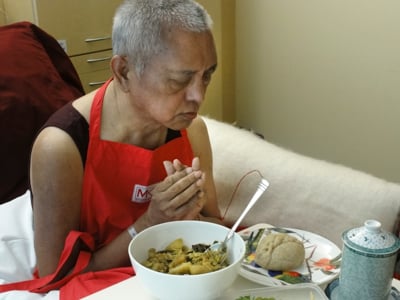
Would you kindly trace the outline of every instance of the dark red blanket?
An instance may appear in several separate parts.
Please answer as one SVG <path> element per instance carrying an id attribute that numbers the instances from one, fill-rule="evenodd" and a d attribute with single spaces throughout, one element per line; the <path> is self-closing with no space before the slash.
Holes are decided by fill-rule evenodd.
<path id="1" fill-rule="evenodd" d="M 66 103 L 84 94 L 79 77 L 69 58 L 54 38 L 33 24 L 26 22 L 20 22 L 0 27 L 0 203 L 6 202 L 22 194 L 28 189 L 29 169 L 29 158 L 32 143 L 38 130 L 53 112 Z"/>

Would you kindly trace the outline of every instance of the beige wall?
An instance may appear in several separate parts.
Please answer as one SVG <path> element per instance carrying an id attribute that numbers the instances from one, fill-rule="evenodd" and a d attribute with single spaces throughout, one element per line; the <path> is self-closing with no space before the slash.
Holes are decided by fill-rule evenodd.
<path id="1" fill-rule="evenodd" d="M 3 2 L 4 1 L 0 0 L 0 26 L 5 25 L 6 23 L 5 19 L 5 15 Z"/>
<path id="2" fill-rule="evenodd" d="M 234 39 L 235 33 L 234 29 L 235 7 L 233 0 L 198 0 L 198 2 L 204 6 L 211 16 L 214 23 L 213 30 L 218 56 L 218 68 L 207 91 L 206 100 L 201 110 L 201 113 L 220 120 L 231 122 L 235 121 L 235 97 L 234 82 L 235 78 L 234 67 L 235 62 L 234 51 Z"/>
<path id="3" fill-rule="evenodd" d="M 223 111 L 222 120 L 233 123 L 232 122 L 236 121 L 236 111 L 235 70 L 235 61 L 236 49 L 235 45 L 236 37 L 236 19 L 235 21 L 236 8 L 234 0 L 221 0 L 222 14 L 221 13 L 222 30 L 221 40 L 222 46 L 220 60 L 222 63 L 222 99 Z"/>
<path id="4" fill-rule="evenodd" d="M 237 0 L 236 15 L 237 36 L 236 77 L 237 117 L 240 124 L 262 132 L 268 140 L 307 155 L 347 165 L 393 181 L 400 182 L 400 17 L 400 1 L 396 0 L 339 0 L 331 1 L 309 0 Z"/>

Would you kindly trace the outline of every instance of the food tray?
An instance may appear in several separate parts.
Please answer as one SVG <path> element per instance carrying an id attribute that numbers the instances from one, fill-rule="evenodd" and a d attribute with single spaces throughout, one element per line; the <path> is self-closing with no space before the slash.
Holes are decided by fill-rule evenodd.
<path id="1" fill-rule="evenodd" d="M 226 295 L 217 300 L 236 300 L 242 296 L 261 297 L 274 297 L 275 300 L 328 300 L 327 296 L 326 296 L 322 290 L 318 285 L 310 283 L 300 283 L 302 284 L 291 285 L 279 287 L 274 287 L 258 288 L 243 290 L 232 292 L 227 291 Z"/>

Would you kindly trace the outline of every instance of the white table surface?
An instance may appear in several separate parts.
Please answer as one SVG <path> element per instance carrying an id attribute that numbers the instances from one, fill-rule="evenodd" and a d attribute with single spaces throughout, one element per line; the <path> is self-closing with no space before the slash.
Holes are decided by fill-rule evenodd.
<path id="1" fill-rule="evenodd" d="M 82 299 L 85 300 L 107 300 L 111 299 L 126 300 L 138 299 L 145 300 L 156 300 L 156 298 L 152 297 L 142 285 L 136 277 L 132 277 L 110 287 Z M 242 277 L 243 276 L 238 276 L 238 277 L 231 287 L 227 292 L 237 291 L 245 289 L 249 289 L 265 287 L 265 286 L 252 282 Z M 395 279 L 393 281 L 393 286 L 400 290 L 400 281 Z"/>
<path id="2" fill-rule="evenodd" d="M 133 277 L 121 282 L 103 290 L 82 299 L 87 300 L 107 300 L 111 299 L 126 300 L 138 299 L 145 300 L 156 300 L 156 298 L 152 297 L 147 291 L 141 284 L 139 280 L 134 276 Z M 265 287 L 259 284 L 250 281 L 246 279 L 239 275 L 238 277 L 229 290 L 229 291 L 236 290 Z"/>

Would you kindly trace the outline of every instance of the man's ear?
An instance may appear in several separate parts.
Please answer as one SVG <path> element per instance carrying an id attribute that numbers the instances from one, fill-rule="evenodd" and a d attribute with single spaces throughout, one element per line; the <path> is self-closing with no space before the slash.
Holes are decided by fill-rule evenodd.
<path id="1" fill-rule="evenodd" d="M 120 86 L 121 86 L 122 90 L 126 92 L 129 91 L 129 79 L 128 75 L 129 71 L 129 64 L 127 58 L 123 56 L 118 55 L 114 55 L 111 60 L 111 68 L 115 82 L 116 80 Z"/>

